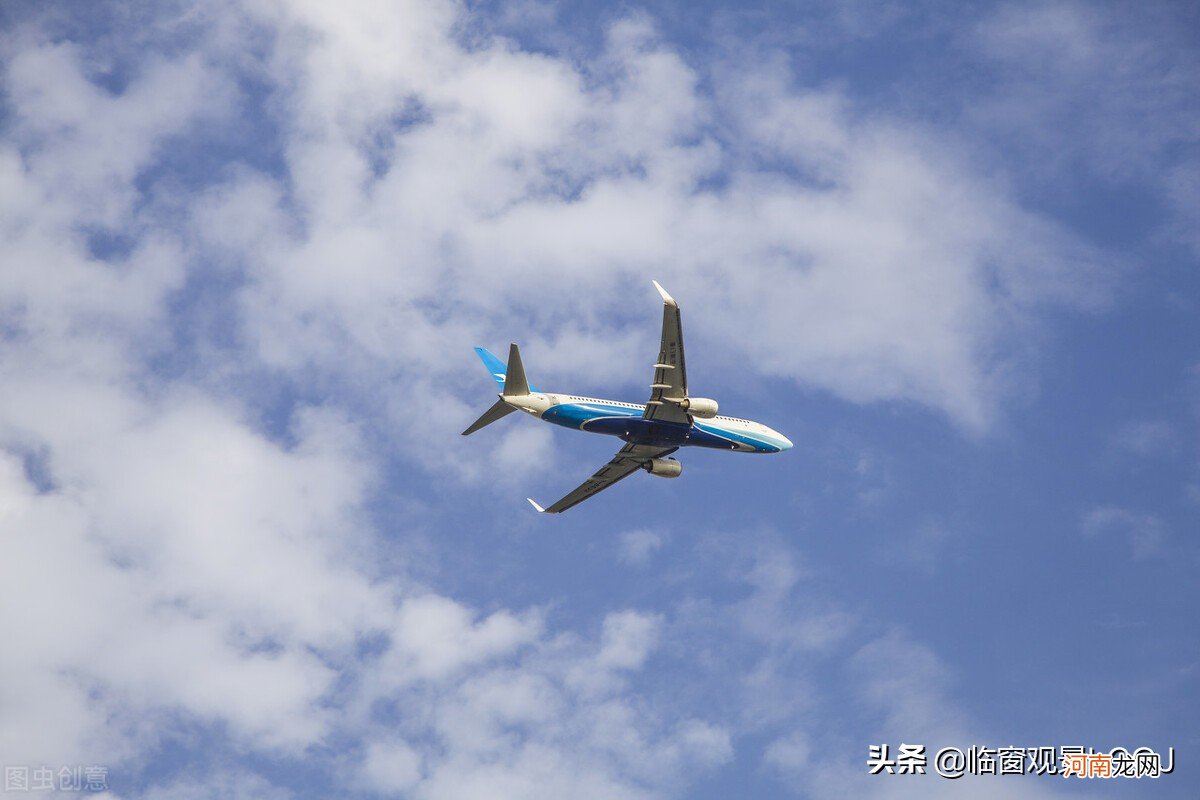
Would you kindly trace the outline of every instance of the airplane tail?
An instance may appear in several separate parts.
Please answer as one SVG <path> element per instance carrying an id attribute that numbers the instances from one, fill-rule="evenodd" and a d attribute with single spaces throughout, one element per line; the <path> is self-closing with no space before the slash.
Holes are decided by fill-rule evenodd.
<path id="1" fill-rule="evenodd" d="M 497 385 L 497 388 L 502 391 L 504 387 L 506 372 L 506 367 L 504 363 L 488 350 L 482 347 L 475 347 L 474 350 L 492 375 Z"/>
<path id="2" fill-rule="evenodd" d="M 528 395 L 531 391 L 526 378 L 518 347 L 515 343 L 510 345 L 509 360 L 507 366 L 493 354 L 484 348 L 476 346 L 475 351 L 491 373 L 501 393 L 502 397 L 461 434 L 466 436 L 506 416 L 516 408 L 507 404 L 504 398 Z"/>
<path id="3" fill-rule="evenodd" d="M 526 379 L 519 351 L 516 344 L 510 344 L 509 362 L 507 366 L 495 355 L 483 347 L 474 347 L 475 351 L 491 374 L 502 394 L 513 396 L 518 396 L 536 392 L 536 388 L 529 386 Z M 514 379 L 511 386 L 506 387 L 507 377 L 511 373 Z"/>

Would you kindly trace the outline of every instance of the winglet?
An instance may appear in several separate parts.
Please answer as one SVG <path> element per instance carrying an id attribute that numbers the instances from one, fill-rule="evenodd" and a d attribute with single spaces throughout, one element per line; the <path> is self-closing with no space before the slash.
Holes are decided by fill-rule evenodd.
<path id="1" fill-rule="evenodd" d="M 673 307 L 677 307 L 677 303 L 655 279 L 651 281 L 661 296 L 665 304 Z"/>
<path id="2" fill-rule="evenodd" d="M 527 498 L 528 502 L 540 513 L 545 513 L 545 509 L 541 506 L 535 501 L 531 498 Z"/>

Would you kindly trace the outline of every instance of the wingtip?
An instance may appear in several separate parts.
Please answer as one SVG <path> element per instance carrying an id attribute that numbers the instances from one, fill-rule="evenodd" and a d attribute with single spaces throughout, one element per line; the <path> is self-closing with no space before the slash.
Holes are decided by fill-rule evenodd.
<path id="1" fill-rule="evenodd" d="M 662 298 L 665 304 L 672 306 L 677 306 L 677 304 L 673 297 L 655 280 L 652 279 L 652 283 Z"/>
<path id="2" fill-rule="evenodd" d="M 541 513 L 545 513 L 545 509 L 535 501 L 531 498 L 527 498 L 528 502 L 534 507 L 537 512 Z"/>

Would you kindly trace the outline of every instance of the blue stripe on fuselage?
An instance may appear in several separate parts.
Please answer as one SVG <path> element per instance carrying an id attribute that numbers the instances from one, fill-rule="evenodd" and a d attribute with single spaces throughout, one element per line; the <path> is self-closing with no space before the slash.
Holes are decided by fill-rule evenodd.
<path id="1" fill-rule="evenodd" d="M 590 421 L 605 418 L 625 419 L 642 417 L 645 410 L 614 405 L 588 402 L 589 403 L 565 403 L 554 406 L 546 410 L 542 415 L 542 419 L 566 427 L 582 430 L 584 424 Z"/>
<path id="2" fill-rule="evenodd" d="M 568 403 L 561 403 L 546 410 L 542 415 L 542 419 L 557 425 L 580 430 L 617 436 L 625 441 L 658 446 L 695 446 L 725 450 L 737 449 L 745 453 L 749 447 L 753 452 L 768 453 L 779 452 L 782 448 L 768 439 L 730 430 L 708 423 L 696 422 L 691 427 L 678 424 L 652 422 L 642 419 L 645 407 L 629 407 L 596 401 L 580 401 Z"/>

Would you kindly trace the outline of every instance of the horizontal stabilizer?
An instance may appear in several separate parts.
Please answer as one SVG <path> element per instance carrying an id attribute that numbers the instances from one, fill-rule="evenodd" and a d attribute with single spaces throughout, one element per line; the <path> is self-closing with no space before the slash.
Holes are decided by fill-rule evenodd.
<path id="1" fill-rule="evenodd" d="M 505 381 L 502 392 L 506 396 L 524 396 L 530 394 L 530 389 L 527 382 L 518 346 L 512 342 L 510 349 Z"/>
<path id="2" fill-rule="evenodd" d="M 462 432 L 463 437 L 468 435 L 502 418 L 515 411 L 514 407 L 507 404 L 501 398 L 474 422 L 469 428 Z"/>

